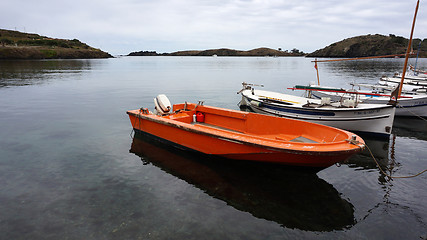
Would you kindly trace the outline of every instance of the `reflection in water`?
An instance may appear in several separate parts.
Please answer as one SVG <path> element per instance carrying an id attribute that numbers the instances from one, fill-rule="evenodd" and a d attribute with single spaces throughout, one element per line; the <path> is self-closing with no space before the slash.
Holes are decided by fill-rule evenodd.
<path id="1" fill-rule="evenodd" d="M 395 137 L 396 136 L 392 135 L 390 140 L 382 138 L 378 139 L 370 137 L 362 137 L 364 140 L 367 146 L 362 152 L 344 162 L 351 168 L 372 169 L 378 169 L 377 163 L 387 174 L 392 175 L 394 169 L 396 165 L 396 162 L 394 156 L 394 147 Z M 383 184 L 387 182 L 387 179 L 385 175 L 381 173 L 378 179 L 379 182 L 383 183 Z M 373 156 L 375 159 L 374 161 Z"/>
<path id="2" fill-rule="evenodd" d="M 146 164 L 150 163 L 173 175 L 178 177 L 201 189 L 211 196 L 222 200 L 237 209 L 250 213 L 256 217 L 277 222 L 282 226 L 304 230 L 319 231 L 329 231 L 347 228 L 355 224 L 353 205 L 340 197 L 340 195 L 334 187 L 314 174 L 278 165 L 239 161 L 233 161 L 185 152 L 160 143 L 140 133 L 135 133 L 130 151 L 141 157 L 142 161 Z"/>
<path id="3" fill-rule="evenodd" d="M 393 133 L 388 140 L 371 138 L 362 136 L 369 149 L 367 148 L 358 155 L 347 160 L 346 163 L 352 168 L 374 169 L 379 168 L 372 158 L 374 157 L 383 171 L 392 177 L 401 165 L 399 159 L 396 159 L 396 153 L 395 148 L 396 142 L 396 138 L 410 138 L 422 141 L 427 141 L 427 121 L 419 118 L 403 117 L 395 117 L 393 125 Z M 386 183 L 388 179 L 382 172 L 379 179 L 380 183 Z"/>
<path id="4" fill-rule="evenodd" d="M 91 62 L 88 60 L 34 60 L 30 61 L 20 60 L 0 60 L 0 87 L 16 86 L 35 85 L 44 83 L 50 79 L 63 77 L 63 74 L 69 72 L 73 73 L 91 69 Z"/>
<path id="5" fill-rule="evenodd" d="M 393 132 L 397 135 L 402 137 L 415 138 L 419 140 L 423 140 L 427 141 L 427 120 L 422 119 L 418 118 L 402 117 L 396 117 L 393 124 Z"/>
<path id="6" fill-rule="evenodd" d="M 365 80 L 371 80 L 378 81 L 383 75 L 388 76 L 392 76 L 396 72 L 401 72 L 403 65 L 403 59 L 387 58 L 389 59 L 371 59 L 352 61 L 342 61 L 322 63 L 320 65 L 320 69 L 324 69 L 332 74 L 352 79 L 352 81 L 357 81 L 357 83 L 361 83 Z"/>
<path id="7" fill-rule="evenodd" d="M 389 163 L 389 158 L 390 140 L 381 138 L 379 139 L 362 136 L 368 148 L 366 148 L 355 157 L 348 159 L 345 163 L 352 167 L 357 167 L 365 169 L 373 169 L 377 168 L 376 162 L 372 160 L 372 154 L 382 168 L 386 167 Z"/>

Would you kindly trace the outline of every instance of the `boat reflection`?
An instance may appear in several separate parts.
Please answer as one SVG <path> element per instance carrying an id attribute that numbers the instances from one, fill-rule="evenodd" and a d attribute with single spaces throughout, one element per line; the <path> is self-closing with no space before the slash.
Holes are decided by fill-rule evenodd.
<path id="1" fill-rule="evenodd" d="M 393 132 L 389 139 L 385 140 L 372 138 L 361 136 L 365 141 L 367 147 L 365 150 L 349 159 L 344 163 L 353 168 L 374 169 L 378 168 L 369 151 L 370 150 L 380 166 L 386 173 L 392 176 L 398 165 L 399 167 L 399 159 L 396 159 L 395 152 L 396 139 L 403 138 L 411 138 L 422 141 L 427 141 L 427 121 L 418 118 L 396 117 L 393 124 Z M 385 183 L 386 176 L 381 173 L 379 181 Z"/>
<path id="2" fill-rule="evenodd" d="M 130 151 L 139 156 L 145 164 L 152 164 L 169 173 L 187 182 L 204 191 L 211 196 L 223 200 L 238 210 L 248 212 L 256 217 L 276 222 L 285 227 L 313 231 L 330 231 L 348 228 L 355 224 L 353 205 L 340 197 L 339 193 L 332 185 L 321 179 L 314 173 L 275 164 L 270 164 L 242 161 L 234 161 L 187 152 L 168 146 L 140 133 L 135 133 Z"/>
<path id="3" fill-rule="evenodd" d="M 415 138 L 419 140 L 423 140 L 427 141 L 427 120 L 422 119 L 413 117 L 414 118 L 408 117 L 397 117 L 394 119 L 393 128 L 393 133 L 400 137 L 402 137 Z"/>
<path id="4" fill-rule="evenodd" d="M 364 140 L 367 147 L 361 152 L 353 157 L 350 158 L 343 163 L 353 168 L 374 169 L 378 167 L 372 157 L 375 157 L 378 163 L 382 168 L 386 168 L 389 164 L 390 157 L 389 154 L 391 149 L 390 148 L 394 147 L 393 140 L 394 136 L 389 137 L 392 139 L 381 139 L 360 135 Z M 392 144 L 389 144 L 391 140 Z"/>

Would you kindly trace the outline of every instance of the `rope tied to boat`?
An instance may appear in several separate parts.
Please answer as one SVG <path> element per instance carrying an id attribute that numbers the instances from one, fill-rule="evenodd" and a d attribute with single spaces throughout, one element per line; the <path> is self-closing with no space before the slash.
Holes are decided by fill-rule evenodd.
<path id="1" fill-rule="evenodd" d="M 347 139 L 345 140 L 351 144 L 358 146 L 362 151 L 365 147 L 367 145 L 360 142 L 357 140 L 357 136 L 356 135 L 352 135 L 350 139 Z"/>
<path id="2" fill-rule="evenodd" d="M 142 106 L 139 110 L 140 114 L 143 113 L 144 114 L 148 114 L 149 112 L 148 108 L 144 108 Z"/>
<path id="3" fill-rule="evenodd" d="M 424 170 L 416 174 L 404 176 L 392 176 L 388 174 L 383 170 L 370 149 L 367 145 L 365 145 L 369 152 L 372 158 L 376 164 L 380 171 L 380 172 L 386 176 L 391 179 L 398 178 L 413 178 L 418 176 L 426 172 L 427 172 L 427 169 Z"/>
<path id="4" fill-rule="evenodd" d="M 149 114 L 151 112 L 147 109 L 149 108 L 145 108 L 141 107 L 139 110 L 139 115 L 145 114 Z M 131 140 L 132 138 L 133 140 L 133 133 L 135 133 L 135 129 L 133 127 L 130 133 Z M 138 122 L 140 126 L 141 124 L 141 119 L 142 118 L 138 117 Z"/>

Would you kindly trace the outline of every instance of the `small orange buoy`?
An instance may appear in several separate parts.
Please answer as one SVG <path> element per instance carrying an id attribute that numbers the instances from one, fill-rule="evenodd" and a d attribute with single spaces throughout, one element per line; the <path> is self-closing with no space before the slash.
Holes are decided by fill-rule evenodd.
<path id="1" fill-rule="evenodd" d="M 197 122 L 204 122 L 204 114 L 202 112 L 198 112 L 196 115 Z"/>

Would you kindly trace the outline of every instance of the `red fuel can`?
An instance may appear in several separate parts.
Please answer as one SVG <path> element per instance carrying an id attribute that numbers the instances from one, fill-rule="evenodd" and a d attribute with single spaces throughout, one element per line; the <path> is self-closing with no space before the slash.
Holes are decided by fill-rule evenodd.
<path id="1" fill-rule="evenodd" d="M 196 115 L 197 122 L 204 122 L 205 118 L 204 120 L 204 114 L 202 112 L 198 112 Z"/>

